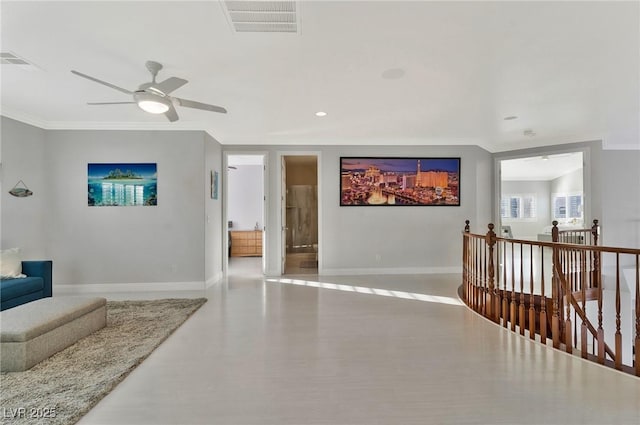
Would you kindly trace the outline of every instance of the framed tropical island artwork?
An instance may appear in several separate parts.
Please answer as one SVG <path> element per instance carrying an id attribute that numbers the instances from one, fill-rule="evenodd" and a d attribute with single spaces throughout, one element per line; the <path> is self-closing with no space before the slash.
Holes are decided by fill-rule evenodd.
<path id="1" fill-rule="evenodd" d="M 460 158 L 417 158 L 371 157 L 340 157 L 341 176 L 340 183 L 340 206 L 460 206 Z"/>
<path id="2" fill-rule="evenodd" d="M 88 163 L 88 206 L 157 206 L 157 163 Z"/>

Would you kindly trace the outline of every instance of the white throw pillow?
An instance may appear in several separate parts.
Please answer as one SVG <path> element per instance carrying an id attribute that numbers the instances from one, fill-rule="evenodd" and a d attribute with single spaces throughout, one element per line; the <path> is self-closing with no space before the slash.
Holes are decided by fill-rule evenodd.
<path id="1" fill-rule="evenodd" d="M 13 248 L 0 251 L 0 278 L 19 278 L 26 277 L 22 272 L 22 263 L 20 249 L 18 248 Z"/>

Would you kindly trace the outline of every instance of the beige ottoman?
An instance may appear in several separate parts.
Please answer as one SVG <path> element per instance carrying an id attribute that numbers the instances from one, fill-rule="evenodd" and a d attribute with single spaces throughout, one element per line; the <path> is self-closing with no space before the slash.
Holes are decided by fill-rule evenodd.
<path id="1" fill-rule="evenodd" d="M 65 296 L 41 299 L 0 312 L 0 368 L 2 372 L 27 370 L 41 361 L 71 345 L 80 339 L 106 326 L 106 298 Z"/>

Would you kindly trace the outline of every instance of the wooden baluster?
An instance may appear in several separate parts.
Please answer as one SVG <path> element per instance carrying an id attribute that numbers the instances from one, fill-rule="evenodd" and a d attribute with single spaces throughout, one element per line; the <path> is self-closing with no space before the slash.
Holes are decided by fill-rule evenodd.
<path id="1" fill-rule="evenodd" d="M 533 256 L 533 245 L 530 245 L 530 285 L 529 308 L 529 325 L 530 339 L 535 339 L 535 317 L 534 294 L 534 276 L 533 263 L 534 265 Z"/>
<path id="2" fill-rule="evenodd" d="M 468 293 L 469 295 L 468 278 L 468 245 L 469 239 L 468 235 L 470 232 L 469 220 L 465 220 L 465 225 L 463 237 L 463 252 L 462 256 L 463 272 L 463 298 L 466 304 L 469 305 Z"/>
<path id="3" fill-rule="evenodd" d="M 494 309 L 495 305 L 494 300 L 496 295 L 495 280 L 494 248 L 496 241 L 496 235 L 494 231 L 494 224 L 490 223 L 488 226 L 489 230 L 486 235 L 486 239 L 488 247 L 488 293 L 487 316 L 499 324 L 499 315 L 497 310 Z"/>
<path id="4" fill-rule="evenodd" d="M 511 308 L 509 313 L 509 317 L 511 320 L 511 331 L 514 332 L 516 331 L 516 276 L 516 268 L 515 253 L 514 255 L 515 248 L 512 241 L 511 243 L 511 305 L 510 303 Z"/>
<path id="5" fill-rule="evenodd" d="M 560 334 L 559 311 L 559 299 L 562 295 L 559 290 L 559 283 L 558 274 L 560 265 L 559 264 L 559 251 L 557 245 L 554 244 L 558 242 L 558 230 L 557 226 L 558 222 L 554 220 L 552 223 L 553 224 L 552 233 L 552 239 L 554 243 L 553 250 L 552 265 L 553 263 L 552 276 L 552 332 L 553 348 L 560 348 Z"/>
<path id="6" fill-rule="evenodd" d="M 544 260 L 544 247 L 541 247 L 541 300 L 540 323 L 540 327 L 541 343 L 546 345 L 547 335 L 547 321 L 546 302 L 545 283 Z"/>
<path id="7" fill-rule="evenodd" d="M 573 255 L 574 259 L 574 263 L 576 266 L 574 281 L 574 285 L 572 288 L 572 298 L 567 302 L 570 302 L 573 298 L 573 293 L 578 293 L 581 289 L 582 278 L 583 268 L 583 263 L 582 259 L 584 254 L 586 254 L 586 251 L 580 250 L 574 250 Z M 577 310 L 573 308 L 573 329 L 574 347 L 577 348 L 578 347 L 577 314 Z"/>
<path id="8" fill-rule="evenodd" d="M 598 306 L 598 314 L 597 312 L 598 320 L 597 338 L 598 344 L 598 363 L 604 364 L 605 358 L 605 344 L 603 324 L 603 292 L 601 283 L 600 278 L 600 274 L 598 271 L 597 281 L 596 279 L 598 290 L 598 298 L 597 302 Z"/>
<path id="9" fill-rule="evenodd" d="M 507 242 L 503 240 L 502 244 L 503 248 L 503 284 L 502 305 L 502 309 L 503 325 L 505 328 L 508 326 L 509 316 L 509 311 L 507 297 Z"/>
<path id="10" fill-rule="evenodd" d="M 468 304 L 473 310 L 473 237 L 469 235 L 468 240 L 467 256 L 468 266 L 468 297 L 469 301 Z"/>
<path id="11" fill-rule="evenodd" d="M 570 302 L 571 298 L 571 291 L 572 291 L 575 267 L 575 263 L 572 263 L 572 254 L 570 250 L 565 250 L 566 262 L 565 260 L 566 267 L 570 277 L 569 281 L 565 281 L 565 299 L 566 307 L 565 330 L 565 348 L 566 352 L 571 354 L 573 351 L 572 333 L 571 306 Z M 567 276 L 566 271 L 564 276 Z"/>
<path id="12" fill-rule="evenodd" d="M 485 256 L 485 251 L 487 247 L 486 242 L 482 240 L 478 240 L 479 245 L 478 248 L 478 253 L 480 256 L 480 289 L 478 301 L 481 314 L 486 317 L 485 304 L 485 298 L 487 291 L 487 264 Z"/>
<path id="13" fill-rule="evenodd" d="M 481 249 L 480 240 L 476 238 L 475 248 L 476 274 L 475 297 L 475 301 L 476 311 L 481 312 L 481 302 L 482 282 L 481 269 L 482 271 L 481 262 Z"/>
<path id="14" fill-rule="evenodd" d="M 477 275 L 478 271 L 477 248 L 477 239 L 473 237 L 472 251 L 473 259 L 472 257 L 473 265 L 473 279 L 472 302 L 472 307 L 474 311 L 478 311 L 477 308 L 477 293 L 478 277 Z"/>
<path id="15" fill-rule="evenodd" d="M 496 271 L 495 275 L 496 279 L 495 287 L 494 292 L 494 312 L 496 319 L 496 323 L 500 324 L 501 316 L 501 303 L 500 280 L 501 275 L 499 267 L 500 267 L 500 246 L 496 241 L 496 246 L 495 253 L 496 263 L 495 267 Z"/>
<path id="16" fill-rule="evenodd" d="M 469 254 L 468 252 L 469 260 L 469 306 L 474 310 L 474 303 L 473 305 L 474 295 L 474 285 L 473 281 L 474 277 L 474 265 L 473 256 L 474 252 L 473 245 L 475 240 L 472 236 L 469 239 Z"/>
<path id="17" fill-rule="evenodd" d="M 621 309 L 620 286 L 620 274 L 619 253 L 616 253 L 616 296 L 615 300 L 616 310 L 616 322 L 615 345 L 615 358 L 614 360 L 616 369 L 621 370 L 622 366 L 622 346 L 621 323 L 621 318 L 620 313 Z"/>
<path id="18" fill-rule="evenodd" d="M 587 284 L 586 279 L 587 278 L 586 267 L 587 262 L 586 259 L 586 252 L 582 250 L 581 255 L 581 288 L 580 288 L 582 299 L 582 308 L 583 314 L 581 328 L 581 354 L 583 358 L 587 358 L 588 351 L 587 344 L 587 339 L 586 310 L 586 288 Z"/>
<path id="19" fill-rule="evenodd" d="M 481 243 L 480 239 L 477 240 L 478 259 L 478 263 L 479 267 L 478 271 L 479 275 L 478 280 L 479 283 L 478 288 L 478 298 L 477 296 L 478 311 L 483 315 L 483 306 L 482 299 L 484 291 L 483 267 L 482 251 L 484 243 Z"/>
<path id="20" fill-rule="evenodd" d="M 482 293 L 482 300 L 481 298 L 482 306 L 482 312 L 483 316 L 488 317 L 487 310 L 487 294 L 488 290 L 487 271 L 487 247 L 486 240 L 484 240 L 481 246 L 482 282 L 483 282 Z"/>
<path id="21" fill-rule="evenodd" d="M 524 273 L 523 250 L 523 245 L 521 242 L 520 247 L 520 294 L 518 314 L 519 316 L 519 322 L 520 334 L 524 336 L 526 327 L 525 320 L 525 298 L 523 290 L 524 284 Z"/>
<path id="22" fill-rule="evenodd" d="M 600 252 L 595 252 L 593 255 L 593 259 L 592 282 L 594 288 L 599 286 L 601 274 L 600 273 Z M 591 230 L 593 245 L 596 246 L 598 245 L 598 237 L 599 229 L 598 220 L 594 218 L 593 223 Z"/>
<path id="23" fill-rule="evenodd" d="M 634 346 L 635 348 L 634 358 L 635 364 L 635 372 L 636 376 L 640 376 L 640 255 L 636 255 L 636 269 L 635 292 L 635 325 L 636 329 L 635 342 Z"/>

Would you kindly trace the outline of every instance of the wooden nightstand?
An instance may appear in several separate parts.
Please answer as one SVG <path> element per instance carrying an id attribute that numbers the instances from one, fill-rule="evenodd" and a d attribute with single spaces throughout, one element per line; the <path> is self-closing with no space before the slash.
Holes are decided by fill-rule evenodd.
<path id="1" fill-rule="evenodd" d="M 259 257 L 262 256 L 262 230 L 239 231 L 235 230 L 230 232 L 231 240 L 231 257 L 255 256 Z"/>

